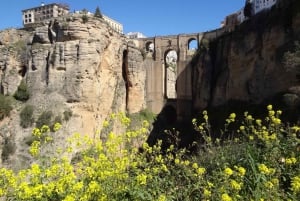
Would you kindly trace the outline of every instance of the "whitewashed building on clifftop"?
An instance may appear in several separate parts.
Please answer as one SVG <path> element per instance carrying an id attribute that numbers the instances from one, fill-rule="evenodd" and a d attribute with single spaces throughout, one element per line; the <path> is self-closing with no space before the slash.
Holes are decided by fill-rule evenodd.
<path id="1" fill-rule="evenodd" d="M 126 35 L 127 37 L 131 39 L 141 38 L 145 38 L 147 37 L 143 34 L 139 32 L 128 32 Z"/>
<path id="2" fill-rule="evenodd" d="M 253 14 L 255 15 L 256 14 L 263 10 L 268 9 L 269 9 L 274 5 L 276 4 L 277 0 L 250 0 L 250 3 L 252 3 Z"/>
<path id="3" fill-rule="evenodd" d="M 69 6 L 65 4 L 60 4 L 56 3 L 48 4 L 46 5 L 42 3 L 41 6 L 31 8 L 23 10 L 22 11 L 22 16 L 23 24 L 25 27 L 33 24 L 42 22 L 49 19 L 66 15 L 69 13 Z"/>
<path id="4" fill-rule="evenodd" d="M 105 21 L 106 21 L 111 28 L 117 32 L 121 34 L 123 34 L 123 25 L 115 20 L 112 19 L 105 15 L 102 15 L 104 20 Z"/>
<path id="5" fill-rule="evenodd" d="M 241 24 L 241 23 L 247 19 L 247 18 L 244 14 L 244 7 L 234 13 L 227 16 L 226 16 L 224 21 L 222 22 L 221 27 L 227 28 L 229 27 L 231 31 L 233 26 L 234 25 Z M 252 15 L 255 15 L 262 11 L 267 9 L 271 9 L 277 2 L 277 0 L 245 0 L 247 1 L 245 2 L 249 1 L 250 4 L 251 2 L 252 11 Z M 231 18 L 236 17 L 236 20 L 235 20 Z M 236 22 L 237 23 L 232 23 L 232 22 Z M 228 20 L 229 19 L 231 20 Z"/>

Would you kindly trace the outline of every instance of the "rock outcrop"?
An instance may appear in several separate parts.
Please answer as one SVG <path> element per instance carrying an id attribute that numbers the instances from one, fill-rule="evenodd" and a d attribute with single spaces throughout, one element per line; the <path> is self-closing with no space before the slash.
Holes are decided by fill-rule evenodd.
<path id="1" fill-rule="evenodd" d="M 237 101 L 252 104 L 259 104 L 274 97 L 278 98 L 279 94 L 287 93 L 290 88 L 298 83 L 294 72 L 290 72 L 286 70 L 282 62 L 283 54 L 293 45 L 294 41 L 299 40 L 300 28 L 300 23 L 299 4 L 297 1 L 286 1 L 286 4 L 278 4 L 271 12 L 267 11 L 261 13 L 249 19 L 239 26 L 233 31 L 211 41 L 208 48 L 203 48 L 198 56 L 192 61 L 193 67 L 193 106 L 195 110 L 199 110 L 210 107 L 210 108 L 225 105 L 231 101 Z"/>
<path id="2" fill-rule="evenodd" d="M 69 121 L 63 124 L 64 136 L 76 132 L 99 138 L 101 133 L 102 123 L 113 112 L 137 112 L 145 108 L 145 94 L 144 89 L 145 75 L 139 64 L 144 61 L 141 53 L 128 39 L 114 31 L 102 19 L 90 17 L 85 23 L 80 16 L 72 15 L 52 21 L 37 27 L 31 32 L 24 30 L 5 30 L 0 33 L 1 48 L 0 65 L 1 94 L 10 95 L 14 94 L 23 78 L 26 82 L 31 97 L 25 104 L 34 106 L 34 116 L 36 120 L 43 111 L 51 111 L 54 117 L 62 116 L 65 111 L 71 110 L 73 115 Z M 31 133 L 30 129 L 24 129 L 20 127 L 20 121 L 18 112 L 14 110 L 14 117 L 6 120 L 11 126 L 7 128 L 7 124 L 0 124 L 0 133 L 4 140 L 7 136 L 13 137 L 17 145 L 15 162 L 24 156 L 24 147 L 20 144 L 24 144 L 24 139 Z M 16 109 L 21 110 L 25 105 L 18 102 Z M 130 81 L 130 85 L 126 84 Z"/>

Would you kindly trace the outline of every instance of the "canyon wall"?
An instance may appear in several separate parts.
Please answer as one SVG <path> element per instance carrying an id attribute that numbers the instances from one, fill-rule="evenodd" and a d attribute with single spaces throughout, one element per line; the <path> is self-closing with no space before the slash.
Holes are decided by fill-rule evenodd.
<path id="1" fill-rule="evenodd" d="M 30 135 L 32 128 L 21 128 L 19 113 L 26 105 L 32 105 L 34 109 L 34 115 L 35 121 L 44 111 L 51 111 L 54 117 L 63 117 L 64 112 L 71 111 L 72 115 L 71 119 L 63 124 L 63 128 L 60 135 L 67 136 L 76 132 L 98 138 L 101 137 L 102 122 L 109 117 L 111 113 L 123 112 L 135 113 L 145 108 L 145 94 L 144 90 L 145 74 L 142 66 L 143 58 L 139 49 L 126 38 L 113 30 L 102 19 L 91 17 L 85 23 L 80 15 L 72 15 L 57 19 L 30 29 L 19 30 L 13 29 L 4 30 L 0 32 L 0 68 L 1 94 L 8 95 L 13 95 L 16 91 L 22 80 L 26 83 L 30 96 L 29 100 L 24 103 L 17 101 L 13 101 L 13 109 L 9 117 L 0 122 L 0 141 L 4 148 L 5 139 L 10 139 L 16 146 L 15 157 L 11 157 L 11 161 L 6 163 L 17 163 L 21 157 L 25 162 L 29 158 L 23 141 Z M 64 138 L 58 138 L 59 143 L 63 143 Z"/>

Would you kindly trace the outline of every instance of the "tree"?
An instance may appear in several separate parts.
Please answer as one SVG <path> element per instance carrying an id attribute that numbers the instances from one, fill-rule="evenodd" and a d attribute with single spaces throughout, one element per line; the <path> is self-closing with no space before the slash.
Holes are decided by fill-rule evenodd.
<path id="1" fill-rule="evenodd" d="M 23 79 L 17 89 L 17 91 L 13 94 L 15 95 L 13 95 L 15 99 L 23 102 L 27 101 L 30 97 L 30 96 L 26 82 Z"/>
<path id="2" fill-rule="evenodd" d="M 103 18 L 102 14 L 99 7 L 98 5 L 95 11 L 94 17 L 101 18 Z"/>
<path id="3" fill-rule="evenodd" d="M 300 81 L 300 46 L 299 41 L 295 41 L 294 43 L 294 47 L 293 47 L 292 51 L 288 51 L 284 53 L 283 57 L 283 61 L 284 67 L 285 67 L 287 71 L 294 72 L 296 73 L 296 75 Z"/>
<path id="4" fill-rule="evenodd" d="M 247 0 L 244 8 L 244 15 L 245 17 L 249 17 L 249 19 L 252 15 L 252 3 L 248 0 Z"/>

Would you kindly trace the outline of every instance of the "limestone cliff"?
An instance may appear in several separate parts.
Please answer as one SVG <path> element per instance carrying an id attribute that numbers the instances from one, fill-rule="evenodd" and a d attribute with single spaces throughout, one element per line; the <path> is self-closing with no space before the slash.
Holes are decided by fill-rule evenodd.
<path id="1" fill-rule="evenodd" d="M 13 139 L 17 146 L 16 157 L 12 157 L 10 162 L 21 163 L 17 160 L 23 157 L 27 160 L 24 145 L 24 140 L 31 132 L 31 128 L 24 129 L 20 127 L 19 111 L 27 105 L 33 105 L 35 120 L 43 111 L 51 111 L 54 117 L 63 115 L 65 111 L 71 110 L 73 115 L 71 119 L 63 124 L 62 136 L 77 132 L 95 137 L 99 137 L 103 122 L 113 112 L 137 112 L 145 108 L 145 94 L 144 90 L 145 74 L 141 66 L 143 59 L 140 50 L 123 36 L 112 30 L 102 19 L 90 17 L 85 23 L 81 16 L 72 15 L 43 24 L 30 30 L 19 30 L 13 29 L 0 31 L 0 69 L 1 93 L 5 95 L 13 95 L 17 89 L 22 79 L 26 81 L 30 94 L 30 98 L 26 103 L 14 102 L 14 109 L 9 117 L 0 122 L 0 139 L 2 146 L 7 138 Z"/>
<path id="2" fill-rule="evenodd" d="M 270 11 L 263 12 L 249 19 L 239 26 L 232 32 L 226 33 L 222 36 L 212 40 L 208 36 L 204 36 L 202 40 L 210 41 L 209 46 L 202 48 L 192 62 L 193 66 L 193 106 L 195 110 L 199 110 L 209 107 L 215 107 L 228 104 L 229 101 L 236 101 L 251 104 L 258 104 L 288 92 L 291 87 L 298 84 L 295 73 L 287 71 L 282 63 L 283 54 L 293 45 L 294 41 L 299 40 L 300 30 L 300 6 L 298 1 L 286 1 L 282 4 L 280 3 Z"/>

